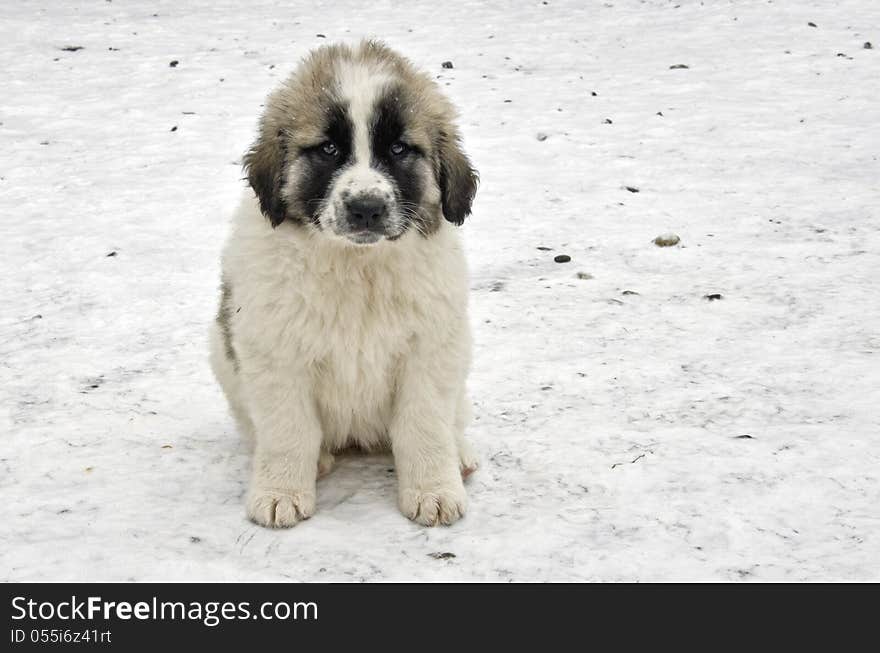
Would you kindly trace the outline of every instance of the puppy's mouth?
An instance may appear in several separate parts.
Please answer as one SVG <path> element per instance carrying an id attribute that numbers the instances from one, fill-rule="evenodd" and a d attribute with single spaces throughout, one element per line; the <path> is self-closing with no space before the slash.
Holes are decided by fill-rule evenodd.
<path id="1" fill-rule="evenodd" d="M 385 234 L 374 230 L 364 229 L 365 230 L 351 231 L 348 232 L 344 235 L 352 242 L 359 245 L 371 245 L 376 243 L 385 238 Z"/>

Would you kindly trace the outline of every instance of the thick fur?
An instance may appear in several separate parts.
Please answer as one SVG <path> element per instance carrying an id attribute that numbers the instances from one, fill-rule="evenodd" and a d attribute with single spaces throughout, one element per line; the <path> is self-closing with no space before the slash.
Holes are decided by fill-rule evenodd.
<path id="1" fill-rule="evenodd" d="M 211 334 L 211 363 L 241 430 L 254 441 L 253 473 L 247 504 L 248 517 L 265 526 L 291 526 L 315 511 L 317 475 L 330 471 L 334 452 L 352 445 L 367 449 L 392 448 L 398 479 L 399 508 L 407 517 L 425 525 L 452 523 L 465 513 L 467 500 L 462 477 L 475 469 L 478 461 L 463 435 L 470 416 L 465 386 L 470 360 L 466 265 L 456 227 L 470 211 L 477 176 L 460 147 L 452 108 L 431 80 L 384 46 L 368 41 L 356 47 L 332 46 L 315 51 L 268 101 L 258 139 L 244 160 L 253 192 L 244 198 L 234 218 L 233 230 L 223 254 L 221 303 Z M 368 197 L 381 201 L 385 211 L 369 233 L 351 223 L 351 197 Z M 388 154 L 390 147 L 403 141 L 403 154 Z"/>

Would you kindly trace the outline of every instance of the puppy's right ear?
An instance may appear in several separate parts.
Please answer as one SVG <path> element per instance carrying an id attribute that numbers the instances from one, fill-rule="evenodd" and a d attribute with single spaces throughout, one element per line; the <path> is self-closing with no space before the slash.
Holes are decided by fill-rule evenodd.
<path id="1" fill-rule="evenodd" d="M 281 195 L 284 173 L 286 150 L 283 131 L 273 129 L 265 124 L 261 126 L 260 136 L 244 157 L 243 164 L 249 183 L 259 200 L 261 209 L 274 228 L 284 221 L 287 211 L 287 205 Z"/>

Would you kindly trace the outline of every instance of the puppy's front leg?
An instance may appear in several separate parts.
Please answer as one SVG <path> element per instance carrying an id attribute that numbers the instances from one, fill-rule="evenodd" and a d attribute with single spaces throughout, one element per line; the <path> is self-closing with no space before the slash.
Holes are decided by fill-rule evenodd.
<path id="1" fill-rule="evenodd" d="M 463 486 L 453 426 L 455 415 L 455 400 L 459 395 L 458 381 L 449 383 L 455 375 L 444 369 L 440 369 L 424 356 L 414 355 L 404 366 L 398 386 L 390 434 L 399 486 L 399 506 L 405 516 L 424 525 L 451 524 L 465 514 L 467 497 Z"/>
<path id="2" fill-rule="evenodd" d="M 322 436 L 321 427 L 308 382 L 294 374 L 279 372 L 268 374 L 264 371 L 254 379 L 258 386 L 252 386 L 249 398 L 249 410 L 254 423 L 256 440 L 253 462 L 253 473 L 247 503 L 247 514 L 256 523 L 271 527 L 289 527 L 314 514 L 316 497 L 316 481 Z"/>

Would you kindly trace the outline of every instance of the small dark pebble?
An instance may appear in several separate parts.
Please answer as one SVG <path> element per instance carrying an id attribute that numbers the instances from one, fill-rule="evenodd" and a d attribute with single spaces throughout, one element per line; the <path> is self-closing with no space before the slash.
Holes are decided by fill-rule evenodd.
<path id="1" fill-rule="evenodd" d="M 640 192 L 639 188 L 630 186 L 625 186 L 626 190 L 632 193 L 638 193 Z"/>
<path id="2" fill-rule="evenodd" d="M 807 22 L 808 26 L 816 28 L 817 26 L 816 24 L 812 22 Z"/>
<path id="3" fill-rule="evenodd" d="M 753 436 L 747 434 L 743 434 L 743 435 L 734 436 L 734 439 L 754 439 Z"/>
<path id="4" fill-rule="evenodd" d="M 112 251 L 107 254 L 106 253 L 106 257 L 113 257 L 117 256 L 117 251 Z"/>
<path id="5" fill-rule="evenodd" d="M 509 99 L 506 99 L 502 102 L 506 103 L 510 103 L 513 101 Z"/>
<path id="6" fill-rule="evenodd" d="M 538 133 L 536 136 L 537 140 L 542 142 L 547 140 L 548 136 L 547 134 L 543 133 Z"/>
<path id="7" fill-rule="evenodd" d="M 428 556 L 438 560 L 456 558 L 456 554 L 449 552 L 436 552 L 428 554 Z"/>
<path id="8" fill-rule="evenodd" d="M 490 289 L 489 287 L 490 292 L 499 292 L 504 289 L 504 283 L 499 281 L 496 281 L 491 284 Z"/>
<path id="9" fill-rule="evenodd" d="M 75 52 L 84 49 L 84 46 L 66 46 L 61 48 L 62 51 L 73 52 Z"/>
<path id="10" fill-rule="evenodd" d="M 32 320 L 37 319 L 41 319 L 43 318 L 42 314 L 36 314 L 31 318 Z"/>
<path id="11" fill-rule="evenodd" d="M 679 244 L 681 241 L 680 237 L 676 234 L 672 233 L 666 233 L 657 236 L 652 242 L 659 247 L 671 247 Z"/>
<path id="12" fill-rule="evenodd" d="M 315 35 L 317 36 L 315 37 L 320 38 L 326 38 L 326 35 L 319 33 Z"/>
<path id="13" fill-rule="evenodd" d="M 184 111 L 183 110 L 182 115 L 196 115 L 196 112 L 192 111 Z"/>
<path id="14" fill-rule="evenodd" d="M 40 145 L 49 145 L 49 141 L 42 141 L 41 140 Z"/>
<path id="15" fill-rule="evenodd" d="M 873 46 L 871 42 L 865 42 L 863 46 L 864 49 L 873 49 Z"/>
<path id="16" fill-rule="evenodd" d="M 659 111 L 655 114 L 662 117 L 663 115 L 662 111 Z"/>
<path id="17" fill-rule="evenodd" d="M 689 66 L 685 64 L 675 64 L 668 67 L 671 69 L 689 69 Z"/>
<path id="18" fill-rule="evenodd" d="M 71 512 L 71 510 L 67 508 L 57 511 L 56 515 L 57 514 L 66 514 Z"/>
<path id="19" fill-rule="evenodd" d="M 450 61 L 445 61 L 441 64 L 444 69 L 453 69 L 454 67 L 452 62 Z"/>
<path id="20" fill-rule="evenodd" d="M 169 62 L 169 67 L 174 68 L 178 66 L 179 62 L 178 60 L 173 60 Z"/>
<path id="21" fill-rule="evenodd" d="M 201 542 L 201 538 L 196 536 L 190 536 L 190 538 L 189 538 L 191 543 L 199 543 Z"/>
<path id="22" fill-rule="evenodd" d="M 703 296 L 705 300 L 711 301 L 720 300 L 724 297 L 719 293 L 711 293 L 713 294 L 708 294 Z"/>
<path id="23" fill-rule="evenodd" d="M 113 47 L 108 47 L 108 51 L 118 51 L 121 49 Z"/>
<path id="24" fill-rule="evenodd" d="M 536 249 L 542 251 L 552 251 L 552 248 L 544 246 L 537 246 Z"/>
<path id="25" fill-rule="evenodd" d="M 100 387 L 99 384 L 93 384 L 89 386 L 92 389 L 96 389 Z"/>
<path id="26" fill-rule="evenodd" d="M 605 123 L 603 124 L 613 124 L 611 119 L 610 118 L 606 118 L 603 122 Z"/>
<path id="27" fill-rule="evenodd" d="M 622 295 L 639 295 L 639 293 L 635 291 L 629 290 L 624 290 L 623 292 L 622 290 Z"/>
<path id="28" fill-rule="evenodd" d="M 598 93 L 594 91 L 592 91 L 591 94 L 593 97 L 597 97 L 598 95 Z"/>
<path id="29" fill-rule="evenodd" d="M 561 254 L 554 257 L 554 261 L 557 263 L 566 263 L 571 261 L 571 257 L 565 254 Z"/>
<path id="30" fill-rule="evenodd" d="M 173 132 L 177 131 L 178 127 L 176 125 L 172 127 L 170 131 Z"/>
<path id="31" fill-rule="evenodd" d="M 836 56 L 839 57 L 844 57 L 848 56 L 846 54 L 842 52 L 838 52 Z"/>

